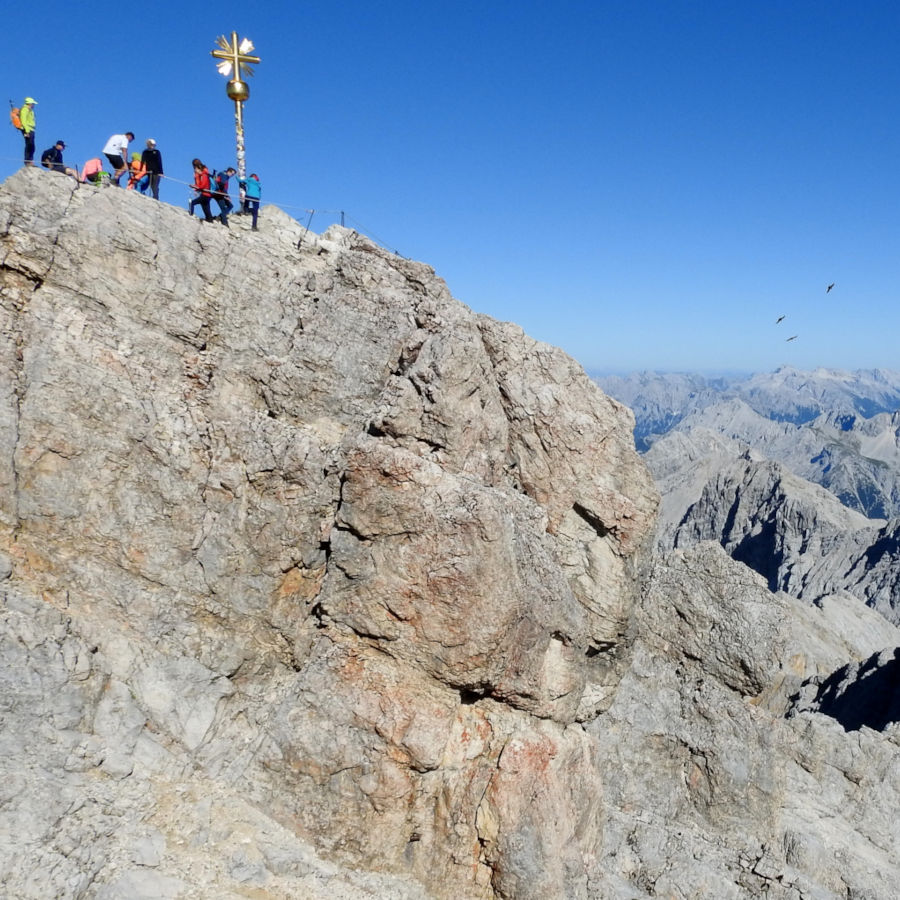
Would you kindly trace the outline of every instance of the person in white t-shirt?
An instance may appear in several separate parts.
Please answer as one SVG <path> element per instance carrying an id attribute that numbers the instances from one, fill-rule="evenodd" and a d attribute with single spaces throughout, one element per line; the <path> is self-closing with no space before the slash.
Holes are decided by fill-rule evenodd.
<path id="1" fill-rule="evenodd" d="M 111 181 L 118 187 L 121 176 L 127 171 L 127 152 L 129 143 L 134 139 L 134 135 L 131 131 L 123 134 L 115 134 L 109 138 L 102 151 L 115 171 Z"/>

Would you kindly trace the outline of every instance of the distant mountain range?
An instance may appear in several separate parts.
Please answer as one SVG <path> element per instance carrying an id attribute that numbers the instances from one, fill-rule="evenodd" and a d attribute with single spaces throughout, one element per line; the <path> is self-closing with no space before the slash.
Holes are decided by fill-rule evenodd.
<path id="1" fill-rule="evenodd" d="M 636 417 L 635 439 L 662 493 L 658 540 L 660 548 L 686 547 L 703 540 L 716 540 L 734 557 L 762 574 L 771 587 L 814 602 L 835 591 L 847 591 L 898 624 L 900 617 L 900 373 L 884 370 L 849 372 L 822 368 L 809 372 L 783 367 L 772 373 L 740 378 L 710 378 L 687 374 L 639 374 L 595 379 L 606 392 L 632 408 Z"/>
<path id="2" fill-rule="evenodd" d="M 655 438 L 667 433 L 690 414 L 728 400 L 739 400 L 764 419 L 803 426 L 824 415 L 832 419 L 844 430 L 848 430 L 858 417 L 870 418 L 880 413 L 893 413 L 900 410 L 900 372 L 881 369 L 849 371 L 821 368 L 807 372 L 783 365 L 773 372 L 737 377 L 707 377 L 695 374 L 642 372 L 626 376 L 599 376 L 594 379 L 605 392 L 631 408 L 636 416 L 635 440 L 639 451 L 646 451 Z"/>

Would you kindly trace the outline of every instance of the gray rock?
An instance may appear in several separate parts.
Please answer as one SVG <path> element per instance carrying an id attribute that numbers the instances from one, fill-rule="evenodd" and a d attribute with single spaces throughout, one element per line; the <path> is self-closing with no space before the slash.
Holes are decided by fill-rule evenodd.
<path id="1" fill-rule="evenodd" d="M 900 623 L 897 586 L 900 579 L 900 521 L 871 521 L 844 506 L 830 492 L 790 474 L 779 464 L 759 458 L 755 452 L 746 450 L 736 460 L 717 450 L 699 461 L 686 447 L 711 447 L 699 434 L 699 444 L 682 436 L 662 439 L 647 455 L 652 468 L 664 467 L 660 485 L 665 490 L 657 542 L 662 546 L 687 547 L 704 540 L 717 540 L 730 555 L 764 576 L 771 590 L 783 590 L 798 598 L 819 604 L 827 597 L 846 592 L 881 613 L 892 623 Z"/>
<path id="2" fill-rule="evenodd" d="M 833 718 L 847 731 L 858 730 L 864 727 L 885 732 L 889 727 L 900 724 L 900 648 L 883 651 L 862 662 L 855 661 L 843 666 L 827 677 L 815 676 L 804 683 L 792 705 L 792 712 L 805 711 L 816 711 Z"/>
<path id="3" fill-rule="evenodd" d="M 125 897 L 135 900 L 176 900 L 184 895 L 187 885 L 181 880 L 143 869 L 134 869 L 116 876 L 109 882 L 99 888 L 96 893 L 97 900 L 120 900 Z"/>
<path id="4" fill-rule="evenodd" d="M 794 699 L 848 663 L 900 644 L 896 627 L 839 593 L 814 606 L 779 592 L 709 542 L 653 560 L 651 550 L 658 496 L 631 440 L 631 413 L 599 391 L 569 357 L 461 306 L 429 267 L 396 257 L 344 228 L 315 235 L 268 207 L 259 233 L 202 226 L 179 211 L 129 192 L 86 188 L 38 170 L 23 170 L 0 187 L 0 549 L 10 562 L 0 590 L 0 884 L 14 897 L 422 898 L 849 897 L 892 897 L 898 878 L 897 731 L 846 730 L 822 708 L 801 709 Z"/>
<path id="5" fill-rule="evenodd" d="M 602 395 L 573 361 L 512 327 L 470 313 L 426 266 L 398 258 L 347 229 L 309 235 L 276 210 L 267 210 L 260 233 L 205 227 L 161 203 L 22 170 L 0 189 L 3 316 L 11 339 L 1 345 L 3 451 L 0 455 L 0 549 L 11 558 L 7 603 L 45 611 L 38 622 L 14 618 L 44 648 L 47 628 L 62 633 L 47 651 L 57 664 L 20 659 L 10 686 L 17 717 L 8 723 L 11 771 L 26 773 L 6 858 L 35 858 L 24 874 L 46 895 L 74 896 L 86 890 L 161 890 L 182 882 L 211 897 L 253 889 L 309 896 L 315 880 L 349 896 L 488 896 L 500 884 L 557 893 L 589 860 L 597 833 L 581 802 L 598 794 L 595 762 L 578 721 L 611 703 L 658 499 L 633 446 L 629 411 Z M 44 865 L 47 829 L 73 801 L 85 811 L 77 822 L 91 848 Z M 157 863 L 145 836 L 149 825 L 166 841 Z M 290 831 L 260 843 L 275 821 L 290 823 Z"/>
<path id="6" fill-rule="evenodd" d="M 632 661 L 608 713 L 587 727 L 598 743 L 604 794 L 604 828 L 598 868 L 603 874 L 593 896 L 629 898 L 676 890 L 689 897 L 845 897 L 849 890 L 869 891 L 875 897 L 890 898 L 898 873 L 896 816 L 898 747 L 890 733 L 846 732 L 828 716 L 795 710 L 788 720 L 778 714 L 809 673 L 827 670 L 853 649 L 838 638 L 840 618 L 768 591 L 761 580 L 710 543 L 658 560 L 636 617 Z M 830 636 L 827 642 L 809 639 L 816 634 Z M 749 695 L 762 682 L 762 692 Z"/>

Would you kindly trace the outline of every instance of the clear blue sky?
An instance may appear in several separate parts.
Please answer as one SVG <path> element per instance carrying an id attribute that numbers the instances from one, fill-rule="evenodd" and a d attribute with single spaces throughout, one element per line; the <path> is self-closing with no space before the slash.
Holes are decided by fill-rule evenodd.
<path id="1" fill-rule="evenodd" d="M 260 58 L 246 108 L 248 167 L 262 176 L 263 196 L 305 222 L 308 209 L 346 211 L 350 223 L 403 254 L 433 265 L 456 297 L 478 311 L 519 323 L 531 336 L 561 346 L 590 370 L 768 370 L 778 365 L 900 368 L 900 109 L 900 4 L 894 2 L 617 0 L 613 2 L 356 2 L 215 3 L 193 8 L 172 2 L 83 8 L 51 1 L 18 10 L 0 64 L 6 98 L 37 97 L 37 153 L 61 138 L 67 141 L 66 161 L 79 164 L 98 154 L 110 133 L 132 130 L 139 150 L 147 137 L 157 138 L 168 174 L 188 182 L 194 155 L 219 169 L 234 161 L 233 108 L 210 54 L 216 35 L 234 30 L 253 39 Z M 4 125 L 0 145 L 0 177 L 17 169 L 22 137 Z M 185 187 L 167 183 L 161 198 L 180 205 L 188 199 Z M 311 228 L 319 232 L 337 217 L 317 212 Z"/>

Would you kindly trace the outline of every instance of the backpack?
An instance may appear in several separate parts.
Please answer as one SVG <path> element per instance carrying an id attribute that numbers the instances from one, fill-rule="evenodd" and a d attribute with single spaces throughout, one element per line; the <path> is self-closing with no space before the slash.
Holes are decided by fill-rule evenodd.
<path id="1" fill-rule="evenodd" d="M 214 194 L 226 194 L 228 190 L 228 184 L 229 178 L 224 172 L 212 170 L 209 172 L 210 184 L 210 191 Z"/>
<path id="2" fill-rule="evenodd" d="M 10 120 L 13 127 L 20 131 L 22 130 L 22 125 L 20 116 L 21 112 L 20 108 L 13 105 L 12 101 L 10 101 Z"/>

